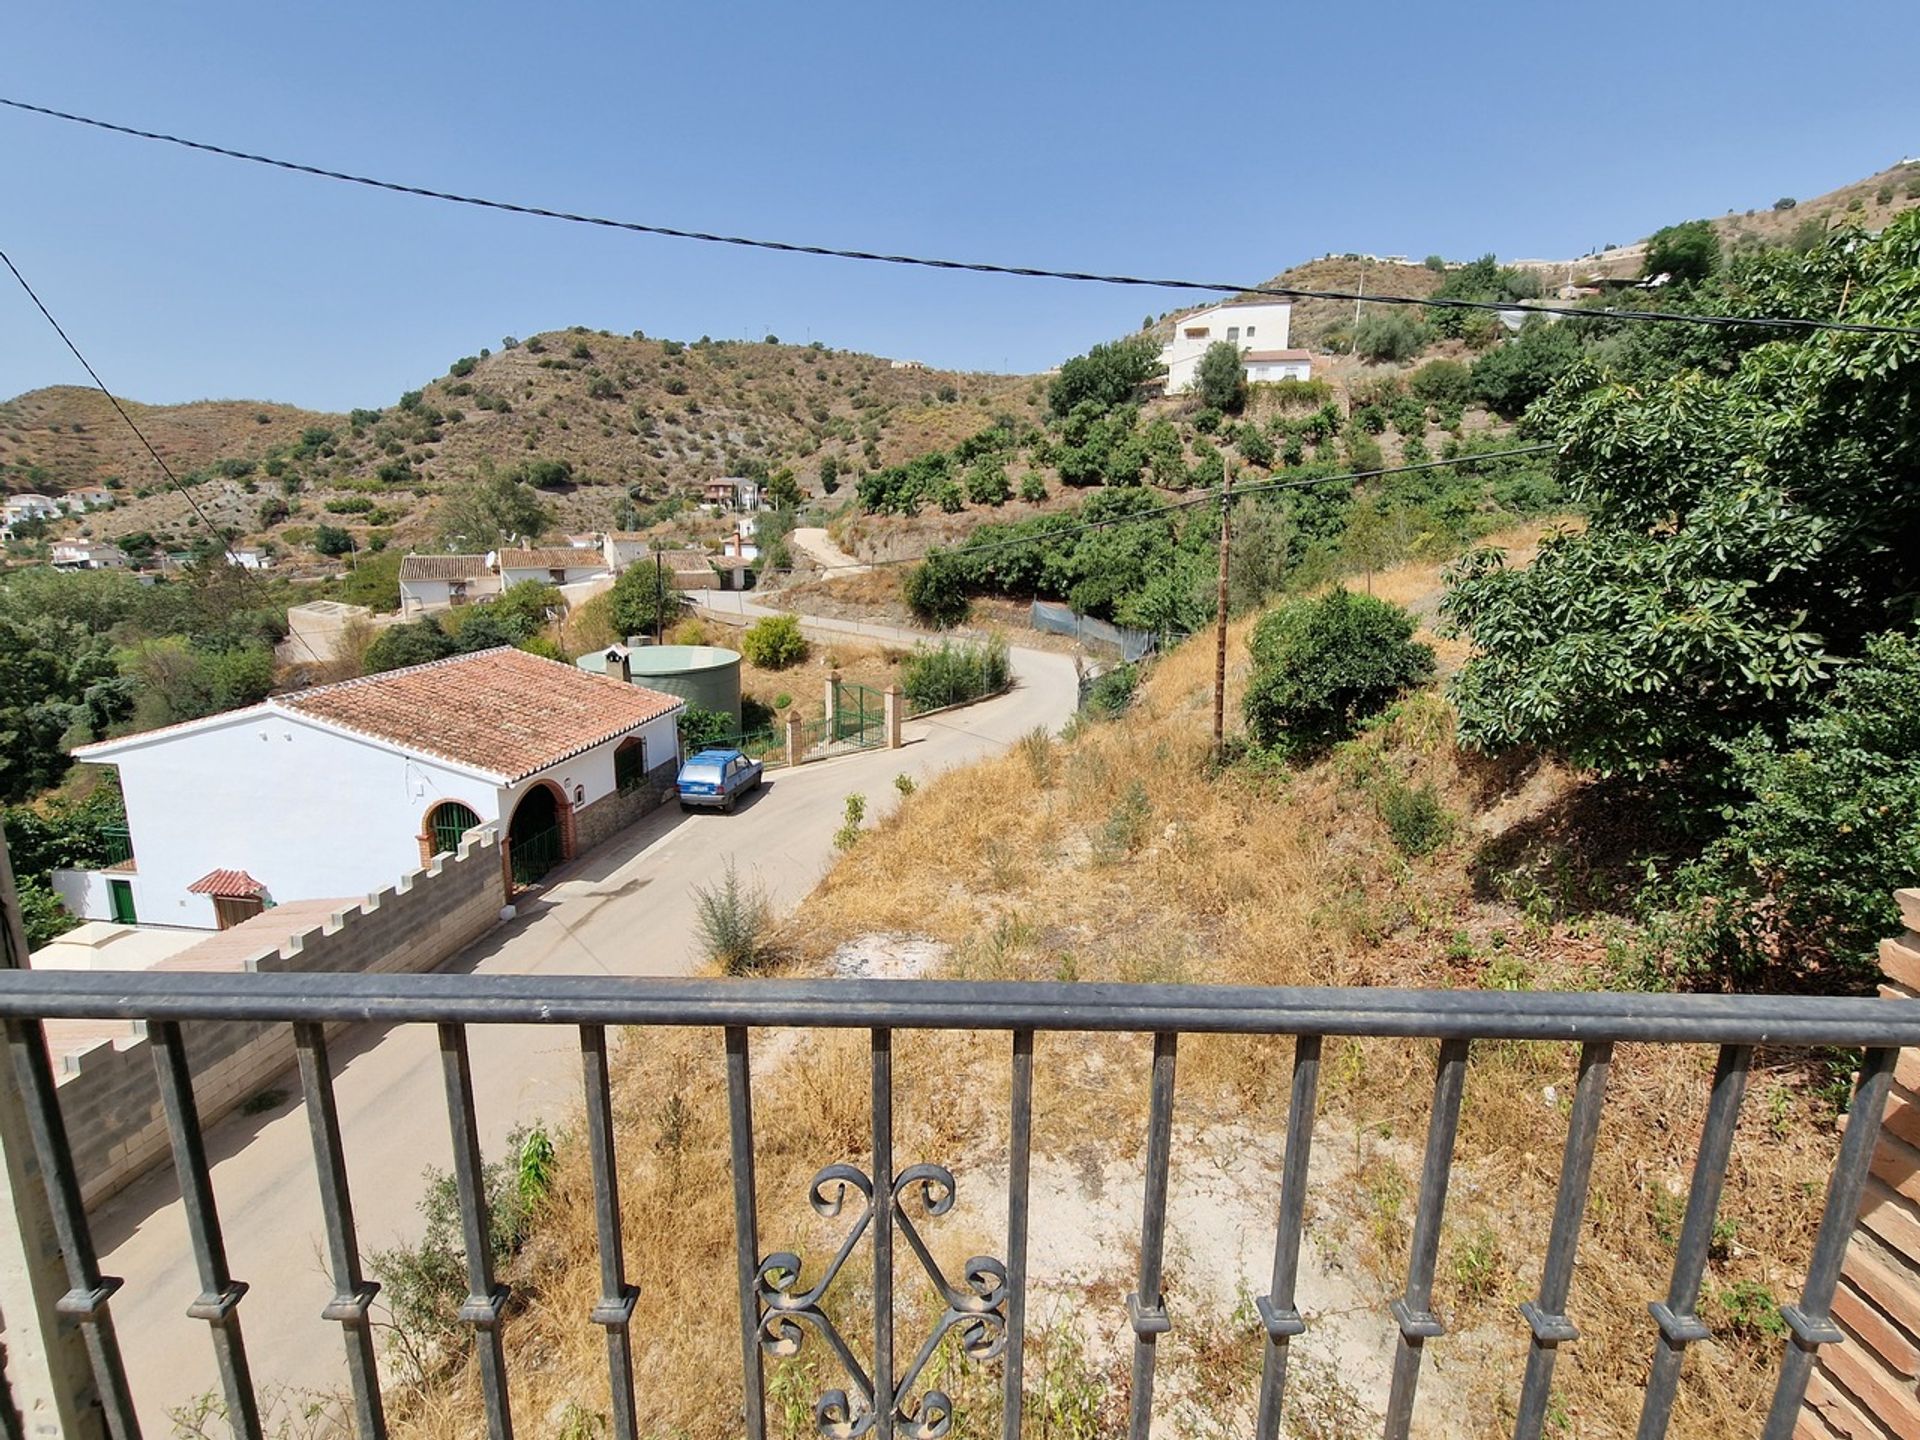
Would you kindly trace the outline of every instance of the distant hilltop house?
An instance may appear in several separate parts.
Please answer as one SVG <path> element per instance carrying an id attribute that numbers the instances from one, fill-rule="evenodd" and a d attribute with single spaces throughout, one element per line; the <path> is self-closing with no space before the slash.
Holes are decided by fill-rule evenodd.
<path id="1" fill-rule="evenodd" d="M 923 370 L 927 367 L 924 362 L 912 359 L 892 359 L 889 363 L 892 370 Z"/>
<path id="2" fill-rule="evenodd" d="M 115 503 L 115 497 L 112 491 L 102 487 L 88 487 L 66 492 L 59 498 L 63 508 L 69 513 L 82 513 L 87 510 L 112 507 Z"/>
<path id="3" fill-rule="evenodd" d="M 1200 359 L 1211 345 L 1225 341 L 1240 348 L 1247 380 L 1257 382 L 1311 379 L 1311 357 L 1308 351 L 1288 348 L 1291 306 L 1289 302 L 1235 301 L 1183 316 L 1175 322 L 1173 337 L 1162 350 L 1161 363 L 1167 367 L 1166 394 L 1189 393 L 1195 386 Z"/>
<path id="4" fill-rule="evenodd" d="M 54 542 L 50 548 L 50 563 L 55 570 L 70 571 L 124 569 L 129 566 L 129 557 L 125 552 L 110 543 L 80 539 L 67 539 Z"/>
<path id="5" fill-rule="evenodd" d="M 720 477 L 707 482 L 704 494 L 707 503 L 743 511 L 755 511 L 761 506 L 761 482 L 749 477 Z"/>
<path id="6" fill-rule="evenodd" d="M 256 571 L 269 569 L 272 565 L 271 556 L 264 550 L 253 547 L 237 547 L 227 550 L 228 563 L 245 570 Z"/>
<path id="7" fill-rule="evenodd" d="M 608 837 L 669 796 L 678 763 L 679 698 L 506 647 L 269 698 L 259 705 L 82 747 L 75 758 L 117 768 L 131 835 L 128 858 L 106 869 L 55 871 L 52 883 L 71 912 L 84 919 L 224 929 L 271 905 L 298 900 L 362 900 L 441 853 L 454 852 L 469 830 L 495 827 L 514 883 L 528 884 Z"/>
<path id="8" fill-rule="evenodd" d="M 14 526 L 24 523 L 57 519 L 63 512 L 62 505 L 49 497 L 31 492 L 6 497 L 0 501 L 0 540 L 14 539 Z"/>

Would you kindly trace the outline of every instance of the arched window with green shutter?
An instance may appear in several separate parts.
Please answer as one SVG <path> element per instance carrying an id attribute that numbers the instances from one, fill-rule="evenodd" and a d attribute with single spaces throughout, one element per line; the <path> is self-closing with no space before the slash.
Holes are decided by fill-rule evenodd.
<path id="1" fill-rule="evenodd" d="M 439 805 L 432 811 L 429 828 L 432 838 L 434 853 L 457 853 L 461 838 L 469 831 L 481 823 L 477 814 L 463 803 L 448 801 Z"/>

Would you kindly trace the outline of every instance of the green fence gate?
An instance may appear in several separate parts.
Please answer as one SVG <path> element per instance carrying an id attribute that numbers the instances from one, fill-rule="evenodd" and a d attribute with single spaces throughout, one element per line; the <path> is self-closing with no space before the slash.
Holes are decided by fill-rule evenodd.
<path id="1" fill-rule="evenodd" d="M 834 714 L 830 718 L 828 743 L 846 743 L 862 748 L 878 748 L 886 743 L 885 700 L 881 693 L 858 683 L 843 682 L 837 688 Z"/>

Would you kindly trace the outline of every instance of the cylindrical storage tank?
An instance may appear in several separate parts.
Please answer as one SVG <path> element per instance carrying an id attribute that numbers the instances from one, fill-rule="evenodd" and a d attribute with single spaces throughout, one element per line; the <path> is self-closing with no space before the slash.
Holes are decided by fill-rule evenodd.
<path id="1" fill-rule="evenodd" d="M 691 706 L 728 715 L 737 729 L 742 718 L 741 655 L 732 649 L 710 646 L 641 644 L 630 649 L 628 660 L 631 683 L 682 697 Z"/>

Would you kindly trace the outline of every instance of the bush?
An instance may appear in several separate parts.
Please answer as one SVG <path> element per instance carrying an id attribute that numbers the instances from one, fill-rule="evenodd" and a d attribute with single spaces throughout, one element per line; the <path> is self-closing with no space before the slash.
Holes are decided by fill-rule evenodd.
<path id="1" fill-rule="evenodd" d="M 1212 343 L 1202 355 L 1196 371 L 1196 387 L 1204 404 L 1221 411 L 1237 413 L 1244 404 L 1246 393 L 1244 366 L 1239 345 L 1225 340 Z"/>
<path id="2" fill-rule="evenodd" d="M 1081 707 L 1088 713 L 1103 717 L 1113 716 L 1122 712 L 1130 705 L 1137 687 L 1139 676 L 1138 665 L 1129 663 L 1120 665 L 1096 678 L 1086 691 Z"/>
<path id="3" fill-rule="evenodd" d="M 1354 350 L 1364 359 L 1371 362 L 1400 362 L 1412 357 L 1427 343 L 1426 330 L 1415 317 L 1399 310 L 1365 316 L 1355 333 Z"/>
<path id="4" fill-rule="evenodd" d="M 311 543 L 314 550 L 323 556 L 334 557 L 346 554 L 353 549 L 353 541 L 350 533 L 344 528 L 323 524 L 314 529 Z"/>
<path id="5" fill-rule="evenodd" d="M 1029 503 L 1038 503 L 1044 501 L 1048 494 L 1044 477 L 1036 471 L 1029 471 L 1022 479 L 1019 489 L 1020 498 Z"/>
<path id="6" fill-rule="evenodd" d="M 1695 939 L 1699 957 L 1737 982 L 1873 993 L 1878 940 L 1900 930 L 1900 916 L 1891 892 L 1920 876 L 1920 645 L 1912 634 L 1894 633 L 1871 639 L 1862 661 L 1842 671 L 1831 692 L 1776 745 L 1758 733 L 1733 745 L 1733 781 L 1746 798 L 1730 810 L 1726 831 L 1710 848 L 1691 878 L 1694 892 L 1711 897 L 1708 924 Z"/>
<path id="7" fill-rule="evenodd" d="M 1410 857 L 1425 856 L 1444 844 L 1452 829 L 1452 819 L 1431 781 L 1415 787 L 1390 776 L 1375 786 L 1376 807 L 1397 848 Z"/>
<path id="8" fill-rule="evenodd" d="M 1409 378 L 1409 388 L 1412 395 L 1421 401 L 1440 404 L 1465 404 L 1472 396 L 1471 368 L 1459 360 L 1437 359 L 1420 366 Z"/>
<path id="9" fill-rule="evenodd" d="M 941 629 L 949 629 L 964 622 L 971 607 L 958 567 L 937 551 L 930 551 L 926 559 L 910 570 L 903 584 L 903 599 L 916 619 L 925 625 Z"/>
<path id="10" fill-rule="evenodd" d="M 471 374 L 477 366 L 478 360 L 475 356 L 464 356 L 454 362 L 449 369 L 449 374 L 457 378 L 462 378 Z"/>
<path id="11" fill-rule="evenodd" d="M 962 703 L 1004 690 L 1011 677 L 1007 642 L 998 635 L 979 645 L 944 641 L 936 647 L 918 647 L 902 666 L 901 687 L 915 708 L 924 710 Z"/>
<path id="12" fill-rule="evenodd" d="M 1398 605 L 1341 589 L 1319 598 L 1289 602 L 1263 616 L 1256 626 L 1252 642 L 1253 669 L 1243 707 L 1250 740 L 1258 746 L 1320 747 L 1348 737 L 1358 723 L 1376 714 L 1401 693 L 1432 678 L 1435 657 L 1429 646 L 1412 641 L 1415 619 Z"/>
<path id="13" fill-rule="evenodd" d="M 1082 402 L 1091 401 L 1102 411 L 1127 404 L 1135 398 L 1140 385 L 1159 370 L 1158 345 L 1144 337 L 1093 346 L 1087 354 L 1066 360 L 1048 388 L 1048 407 L 1055 416 L 1066 417 Z"/>
<path id="14" fill-rule="evenodd" d="M 364 658 L 364 670 L 370 675 L 445 658 L 457 652 L 457 642 L 444 631 L 436 619 L 430 616 L 421 621 L 393 626 L 382 632 L 369 647 Z"/>
<path id="15" fill-rule="evenodd" d="M 694 892 L 698 930 L 709 959 L 729 975 L 745 975 L 765 965 L 772 957 L 771 933 L 773 920 L 771 905 L 763 888 L 756 883 L 742 881 L 733 860 L 727 860 L 720 882 L 712 887 L 696 886 Z"/>
<path id="16" fill-rule="evenodd" d="M 809 652 L 809 645 L 801 630 L 798 616 L 791 614 L 764 616 L 746 629 L 741 638 L 741 651 L 751 664 L 767 670 L 780 670 L 805 661 Z"/>
<path id="17" fill-rule="evenodd" d="M 683 752 L 689 754 L 716 745 L 733 737 L 736 728 L 730 714 L 690 704 L 679 713 L 678 730 Z"/>
<path id="18" fill-rule="evenodd" d="M 865 816 L 866 802 L 864 794 L 856 792 L 846 796 L 842 825 L 836 830 L 833 840 L 835 848 L 842 851 L 850 850 L 858 841 L 861 832 L 860 828 Z"/>

